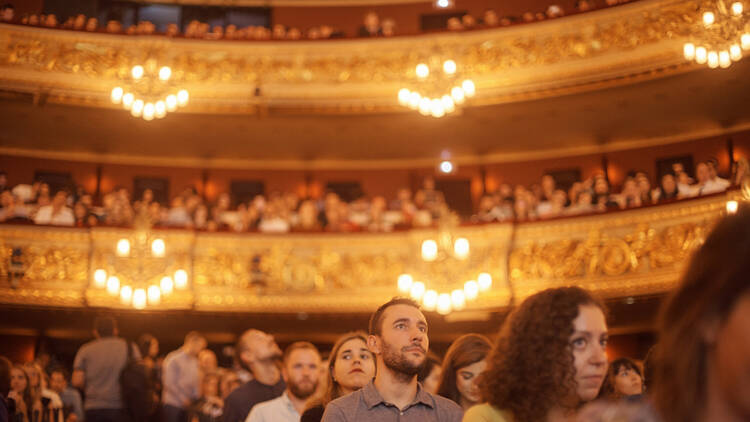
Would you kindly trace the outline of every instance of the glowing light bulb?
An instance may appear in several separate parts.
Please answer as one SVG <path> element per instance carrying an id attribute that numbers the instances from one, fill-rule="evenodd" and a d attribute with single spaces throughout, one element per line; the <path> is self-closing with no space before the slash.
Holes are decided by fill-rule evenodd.
<path id="1" fill-rule="evenodd" d="M 464 92 L 467 97 L 473 97 L 475 93 L 475 85 L 473 81 L 471 80 L 464 80 L 462 83 L 462 88 Z"/>
<path id="2" fill-rule="evenodd" d="M 137 80 L 143 77 L 144 72 L 144 68 L 140 65 L 135 65 L 131 70 L 131 74 L 133 78 Z"/>
<path id="3" fill-rule="evenodd" d="M 435 3 L 438 8 L 446 8 L 450 6 L 450 1 L 448 0 L 437 0 L 436 3 Z"/>
<path id="4" fill-rule="evenodd" d="M 466 297 L 465 299 L 464 291 L 460 289 L 452 290 L 451 297 L 451 302 L 452 308 L 457 310 L 461 310 L 465 307 L 465 303 Z"/>
<path id="5" fill-rule="evenodd" d="M 398 100 L 400 105 L 404 106 L 408 104 L 410 95 L 411 93 L 408 89 L 404 88 L 403 88 L 399 90 L 398 95 Z"/>
<path id="6" fill-rule="evenodd" d="M 702 17 L 704 25 L 708 26 L 714 23 L 715 21 L 715 16 L 713 12 L 708 11 L 704 13 Z"/>
<path id="7" fill-rule="evenodd" d="M 741 35 L 741 45 L 742 49 L 746 50 L 750 49 L 750 33 L 745 33 Z"/>
<path id="8" fill-rule="evenodd" d="M 470 251 L 470 246 L 469 241 L 465 238 L 457 238 L 454 244 L 454 253 L 457 258 L 462 260 L 466 259 L 469 255 Z"/>
<path id="9" fill-rule="evenodd" d="M 137 309 L 143 309 L 146 307 L 147 299 L 147 295 L 145 289 L 140 288 L 135 290 L 133 293 L 133 307 Z"/>
<path id="10" fill-rule="evenodd" d="M 425 286 L 423 282 L 419 281 L 415 281 L 412 285 L 410 291 L 410 296 L 415 300 L 420 300 L 424 294 L 425 292 Z"/>
<path id="11" fill-rule="evenodd" d="M 473 300 L 477 298 L 479 291 L 479 286 L 477 282 L 473 280 L 465 282 L 464 289 L 464 293 L 467 300 Z"/>
<path id="12" fill-rule="evenodd" d="M 735 44 L 731 46 L 729 51 L 730 57 L 733 61 L 738 61 L 742 59 L 742 50 L 740 46 L 741 45 Z"/>
<path id="13" fill-rule="evenodd" d="M 151 245 L 152 255 L 155 257 L 163 257 L 165 254 L 165 243 L 162 239 L 158 238 L 153 240 Z"/>
<path id="14" fill-rule="evenodd" d="M 443 70 L 446 74 L 451 75 L 455 74 L 457 69 L 457 67 L 455 61 L 451 60 L 445 60 L 443 64 Z"/>
<path id="15" fill-rule="evenodd" d="M 446 113 L 450 113 L 454 111 L 455 111 L 455 104 L 453 98 L 449 95 L 445 94 L 441 99 L 442 102 L 445 109 Z"/>
<path id="16" fill-rule="evenodd" d="M 707 61 L 707 51 L 705 47 L 700 46 L 696 48 L 695 53 L 695 57 L 696 63 L 701 64 L 705 64 Z"/>
<path id="17" fill-rule="evenodd" d="M 441 293 L 438 297 L 436 309 L 439 314 L 444 315 L 451 313 L 451 296 L 446 293 Z"/>
<path id="18" fill-rule="evenodd" d="M 149 286 L 147 292 L 148 302 L 153 305 L 158 305 L 161 301 L 161 291 L 158 286 L 154 285 L 150 285 L 152 286 Z"/>
<path id="19" fill-rule="evenodd" d="M 425 293 L 422 299 L 422 303 L 425 310 L 430 311 L 435 310 L 437 303 L 438 297 L 438 293 L 434 290 L 429 290 L 425 292 Z"/>
<path id="20" fill-rule="evenodd" d="M 712 68 L 717 68 L 719 65 L 719 56 L 717 52 L 715 51 L 710 51 L 707 56 L 707 62 L 709 67 Z"/>
<path id="21" fill-rule="evenodd" d="M 432 99 L 431 102 L 430 110 L 433 117 L 438 118 L 443 117 L 445 114 L 445 110 L 443 105 L 441 99 Z"/>
<path id="22" fill-rule="evenodd" d="M 120 299 L 121 303 L 125 305 L 129 305 L 130 304 L 132 299 L 133 291 L 132 287 L 128 285 L 124 285 L 120 290 Z"/>
<path id="23" fill-rule="evenodd" d="M 118 86 L 118 87 L 113 88 L 111 92 L 111 100 L 113 104 L 119 104 L 122 100 L 123 95 L 124 93 L 123 88 L 122 88 Z"/>
<path id="24" fill-rule="evenodd" d="M 743 12 L 743 5 L 740 1 L 732 3 L 731 8 L 733 15 L 738 16 L 742 14 Z"/>
<path id="25" fill-rule="evenodd" d="M 144 107 L 144 103 L 142 99 L 138 99 L 133 102 L 133 104 L 131 110 L 131 114 L 135 117 L 140 117 L 142 113 Z"/>
<path id="26" fill-rule="evenodd" d="M 166 103 L 167 111 L 172 112 L 176 110 L 178 103 L 177 98 L 175 95 L 171 94 L 166 97 Z"/>
<path id="27" fill-rule="evenodd" d="M 451 90 L 451 95 L 456 104 L 462 104 L 465 100 L 465 95 L 464 90 L 460 87 L 453 87 Z"/>
<path id="28" fill-rule="evenodd" d="M 685 43 L 683 48 L 684 56 L 687 60 L 693 60 L 695 57 L 695 45 L 691 43 Z"/>
<path id="29" fill-rule="evenodd" d="M 734 200 L 727 201 L 726 208 L 728 214 L 736 214 L 738 210 L 738 206 L 739 206 L 738 202 Z"/>
<path id="30" fill-rule="evenodd" d="M 427 65 L 423 63 L 421 63 L 416 66 L 416 74 L 418 78 L 423 79 L 429 76 L 429 69 Z"/>
<path id="31" fill-rule="evenodd" d="M 164 295 L 168 295 L 172 293 L 174 286 L 174 284 L 172 278 L 168 276 L 166 276 L 162 278 L 160 282 L 160 286 L 161 290 Z"/>
<path id="32" fill-rule="evenodd" d="M 414 110 L 418 108 L 421 100 L 421 95 L 417 92 L 411 92 L 409 96 L 408 104 L 409 108 L 414 109 Z"/>
<path id="33" fill-rule="evenodd" d="M 107 284 L 106 286 L 107 292 L 111 295 L 118 295 L 118 294 L 120 290 L 120 282 L 118 277 L 114 276 L 110 276 L 107 280 Z"/>
<path id="34" fill-rule="evenodd" d="M 451 173 L 452 172 L 454 167 L 452 163 L 451 162 L 446 160 L 447 161 L 442 161 L 439 166 L 441 172 L 447 174 Z"/>
<path id="35" fill-rule="evenodd" d="M 166 105 L 164 101 L 160 100 L 154 104 L 155 113 L 154 111 L 154 113 L 155 117 L 160 119 L 166 116 Z"/>
<path id="36" fill-rule="evenodd" d="M 438 253 L 438 247 L 436 241 L 429 239 L 422 242 L 421 248 L 421 253 L 422 259 L 428 262 L 431 262 L 436 260 Z"/>
<path id="37" fill-rule="evenodd" d="M 174 276 L 175 286 L 176 288 L 181 290 L 186 288 L 187 287 L 188 279 L 188 274 L 185 270 L 181 269 L 179 269 L 175 272 Z"/>
<path id="38" fill-rule="evenodd" d="M 187 104 L 189 100 L 189 95 L 188 91 L 183 89 L 183 90 L 178 91 L 177 95 L 177 99 L 178 105 L 182 107 L 183 106 L 187 105 Z"/>
<path id="39" fill-rule="evenodd" d="M 167 66 L 164 66 L 160 68 L 159 73 L 159 79 L 163 81 L 168 81 L 170 78 L 172 73 L 171 69 Z"/>
<path id="40" fill-rule="evenodd" d="M 130 252 L 130 243 L 128 239 L 123 239 L 118 240 L 116 247 L 116 252 L 118 256 L 123 257 L 128 256 Z"/>
<path id="41" fill-rule="evenodd" d="M 407 274 L 401 274 L 398 278 L 398 289 L 402 292 L 406 293 L 410 291 L 413 281 L 413 279 L 411 275 Z"/>
<path id="42" fill-rule="evenodd" d="M 423 96 L 420 100 L 419 105 L 419 112 L 423 115 L 429 115 L 431 112 L 431 102 L 430 98 L 424 97 Z"/>
<path id="43" fill-rule="evenodd" d="M 492 278 L 490 274 L 485 272 L 486 273 L 480 273 L 477 279 L 480 291 L 485 291 L 490 289 L 492 285 Z"/>
<path id="44" fill-rule="evenodd" d="M 107 276 L 107 272 L 103 269 L 97 269 L 94 273 L 94 283 L 97 288 L 103 288 L 106 286 Z"/>
<path id="45" fill-rule="evenodd" d="M 155 107 L 153 103 L 149 102 L 144 104 L 143 112 L 143 116 L 142 116 L 144 120 L 149 121 L 154 119 L 155 109 Z"/>
<path id="46" fill-rule="evenodd" d="M 731 64 L 730 52 L 726 51 L 720 51 L 719 54 L 719 63 L 720 67 L 724 68 L 728 68 Z"/>
<path id="47" fill-rule="evenodd" d="M 128 110 L 131 109 L 132 105 L 134 101 L 134 95 L 131 93 L 127 93 L 123 95 L 122 102 L 124 108 Z"/>

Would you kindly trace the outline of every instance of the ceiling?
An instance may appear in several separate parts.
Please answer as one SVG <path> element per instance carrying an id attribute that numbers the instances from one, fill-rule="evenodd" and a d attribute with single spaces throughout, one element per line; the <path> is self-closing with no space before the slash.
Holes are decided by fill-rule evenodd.
<path id="1" fill-rule="evenodd" d="M 51 104 L 10 93 L 0 96 L 0 113 L 3 117 L 0 135 L 0 153 L 60 156 L 78 159 L 134 161 L 165 160 L 172 163 L 253 167 L 316 166 L 341 168 L 382 167 L 433 163 L 444 150 L 465 162 L 517 160 L 593 152 L 698 138 L 750 128 L 750 77 L 750 60 L 746 59 L 725 70 L 711 70 L 703 67 L 658 79 L 613 88 L 537 100 L 468 108 L 461 114 L 438 119 L 422 116 L 413 111 L 380 114 L 330 115 L 295 114 L 286 109 L 268 109 L 267 113 L 226 115 L 174 113 L 162 120 L 148 122 L 133 118 L 124 110 Z"/>

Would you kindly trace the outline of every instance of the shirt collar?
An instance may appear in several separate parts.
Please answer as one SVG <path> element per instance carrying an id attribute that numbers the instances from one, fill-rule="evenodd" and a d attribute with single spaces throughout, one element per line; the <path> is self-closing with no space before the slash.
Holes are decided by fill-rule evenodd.
<path id="1" fill-rule="evenodd" d="M 285 390 L 280 397 L 280 399 L 281 403 L 291 410 L 292 410 L 296 415 L 297 411 L 294 405 L 288 395 L 286 390 Z"/>
<path id="2" fill-rule="evenodd" d="M 380 394 L 374 384 L 374 379 L 362 389 L 363 398 L 368 410 L 380 404 L 393 405 L 386 402 Z M 419 403 L 423 404 L 431 408 L 434 408 L 434 401 L 430 394 L 423 389 L 420 383 L 417 383 L 417 392 L 414 400 L 404 410 Z"/>

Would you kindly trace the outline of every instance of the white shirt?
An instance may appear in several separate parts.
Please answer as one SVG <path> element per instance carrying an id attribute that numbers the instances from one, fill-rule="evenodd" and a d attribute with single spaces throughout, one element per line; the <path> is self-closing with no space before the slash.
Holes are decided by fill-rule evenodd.
<path id="1" fill-rule="evenodd" d="M 721 192 L 726 191 L 729 186 L 729 183 L 722 183 L 723 179 L 716 178 L 711 180 L 706 181 L 703 185 L 695 185 L 691 188 L 693 188 L 694 196 L 699 196 L 712 194 Z"/>
<path id="2" fill-rule="evenodd" d="M 292 403 L 285 391 L 282 395 L 272 400 L 257 404 L 253 407 L 245 421 L 246 422 L 299 422 L 301 417 Z"/>
<path id="3" fill-rule="evenodd" d="M 34 219 L 35 224 L 44 224 L 66 226 L 73 226 L 75 222 L 75 218 L 71 209 L 67 207 L 62 207 L 58 213 L 52 216 L 53 208 L 52 204 L 46 206 L 40 207 Z"/>

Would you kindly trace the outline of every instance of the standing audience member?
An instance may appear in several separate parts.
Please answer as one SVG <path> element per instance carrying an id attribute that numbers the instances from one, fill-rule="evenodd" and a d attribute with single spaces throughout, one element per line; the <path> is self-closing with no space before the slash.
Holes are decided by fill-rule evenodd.
<path id="1" fill-rule="evenodd" d="M 654 351 L 654 382 L 649 395 L 662 422 L 750 421 L 750 323 L 750 259 L 750 211 L 743 206 L 736 215 L 729 216 L 721 220 L 694 256 L 684 272 L 680 286 L 672 293 L 661 311 L 659 326 L 659 341 Z"/>
<path id="2" fill-rule="evenodd" d="M 428 353 L 427 359 L 424 366 L 418 375 L 418 381 L 427 392 L 434 395 L 437 394 L 442 373 L 441 362 L 439 358 L 432 353 Z"/>
<path id="3" fill-rule="evenodd" d="M 501 422 L 512 421 L 535 422 L 554 422 L 571 420 L 575 415 L 576 409 L 597 396 L 607 371 L 606 346 L 608 337 L 603 305 L 591 296 L 589 292 L 577 287 L 564 287 L 544 290 L 528 298 L 507 317 L 500 330 L 499 337 L 488 359 L 489 364 L 480 382 L 483 397 L 487 403 L 472 407 L 465 413 L 464 422 Z"/>
<path id="4" fill-rule="evenodd" d="M 47 375 L 42 368 L 42 365 L 35 361 L 24 364 L 24 368 L 29 377 L 29 387 L 33 397 L 38 397 L 42 404 L 43 418 L 52 420 L 56 419 L 62 419 L 63 415 L 63 402 L 56 392 L 48 388 Z M 48 361 L 49 355 L 45 354 L 41 356 L 46 356 Z"/>
<path id="5" fill-rule="evenodd" d="M 82 345 L 74 358 L 72 382 L 73 386 L 84 390 L 84 412 L 86 422 L 123 422 L 128 420 L 121 396 L 119 377 L 128 360 L 128 350 L 129 344 L 123 339 L 117 337 L 118 331 L 115 319 L 111 317 L 97 317 L 94 322 L 94 340 Z M 135 360 L 140 360 L 140 352 L 133 347 L 132 354 Z"/>
<path id="6" fill-rule="evenodd" d="M 299 422 L 307 400 L 317 389 L 321 359 L 320 355 L 316 347 L 308 342 L 295 342 L 286 348 L 284 353 L 282 374 L 287 386 L 282 395 L 272 400 L 254 405 L 245 422 Z"/>
<path id="7" fill-rule="evenodd" d="M 190 406 L 190 414 L 188 420 L 190 422 L 218 422 L 222 420 L 223 406 L 223 401 L 220 395 L 219 387 L 220 379 L 218 372 L 211 372 L 202 375 L 201 384 L 201 395 L 199 399 Z"/>
<path id="8" fill-rule="evenodd" d="M 643 376 L 637 364 L 630 359 L 626 358 L 618 358 L 609 365 L 609 369 L 601 390 L 600 396 L 614 399 L 639 397 L 643 392 Z"/>
<path id="9" fill-rule="evenodd" d="M 62 400 L 65 419 L 65 421 L 68 421 L 69 414 L 75 415 L 75 420 L 81 422 L 84 420 L 84 416 L 81 396 L 78 390 L 69 386 L 67 376 L 63 368 L 54 368 L 50 374 L 50 388 L 58 394 Z"/>
<path id="10" fill-rule="evenodd" d="M 438 390 L 439 395 L 454 401 L 462 407 L 464 411 L 481 401 L 481 395 L 477 381 L 486 368 L 487 364 L 486 358 L 492 347 L 490 340 L 480 334 L 466 334 L 455 340 L 449 348 L 443 361 L 442 375 Z"/>
<path id="11" fill-rule="evenodd" d="M 276 362 L 281 356 L 281 352 L 273 337 L 261 331 L 252 329 L 242 334 L 236 346 L 236 355 L 237 363 L 251 374 L 253 379 L 240 386 L 227 396 L 224 407 L 224 422 L 244 422 L 251 410 L 256 404 L 274 399 L 279 396 L 285 391 L 286 387 Z"/>
<path id="12" fill-rule="evenodd" d="M 378 308 L 371 317 L 369 327 L 368 347 L 376 356 L 376 378 L 361 389 L 329 403 L 324 412 L 323 421 L 328 422 L 383 420 L 398 420 L 403 422 L 420 421 L 428 421 L 459 422 L 464 413 L 457 404 L 445 398 L 427 393 L 417 381 L 417 375 L 425 362 L 429 345 L 427 322 L 417 303 L 410 299 L 402 298 L 395 298 Z"/>
<path id="13" fill-rule="evenodd" d="M 14 365 L 10 372 L 10 391 L 8 394 L 9 405 L 12 402 L 11 408 L 15 407 L 15 411 L 10 416 L 19 422 L 30 422 L 34 413 L 41 414 L 41 403 L 38 398 L 33 397 L 31 393 L 29 378 L 21 365 Z"/>
<path id="14" fill-rule="evenodd" d="M 162 411 L 165 422 L 187 422 L 187 408 L 200 397 L 200 375 L 198 355 L 206 346 L 206 339 L 197 332 L 191 331 L 186 335 L 183 346 L 167 355 L 164 361 L 164 367 L 162 377 L 163 392 L 162 397 L 163 407 Z"/>
<path id="15" fill-rule="evenodd" d="M 364 333 L 355 332 L 343 335 L 333 347 L 325 375 L 328 379 L 327 387 L 321 396 L 311 400 L 301 417 L 300 422 L 320 422 L 327 404 L 336 399 L 358 390 L 371 381 L 375 374 L 375 367 L 374 356 L 367 347 L 367 338 Z"/>
<path id="16" fill-rule="evenodd" d="M 232 370 L 225 370 L 221 376 L 220 385 L 220 393 L 223 402 L 230 394 L 241 385 L 239 378 L 236 372 Z"/>

